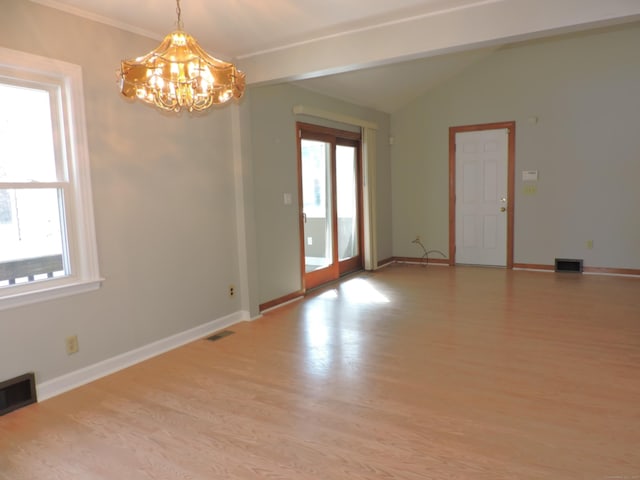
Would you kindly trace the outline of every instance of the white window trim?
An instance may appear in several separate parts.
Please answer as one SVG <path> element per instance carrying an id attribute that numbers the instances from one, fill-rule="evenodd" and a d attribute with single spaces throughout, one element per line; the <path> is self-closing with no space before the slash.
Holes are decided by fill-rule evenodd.
<path id="1" fill-rule="evenodd" d="M 81 67 L 70 63 L 0 47 L 0 77 L 49 79 L 60 87 L 64 115 L 63 122 L 66 134 L 64 140 L 66 144 L 69 185 L 72 185 L 72 193 L 65 201 L 71 218 L 66 221 L 71 269 L 70 275 L 64 277 L 0 288 L 0 310 L 52 299 L 98 289 L 104 279 L 100 278 L 94 220 L 89 159 L 89 152 L 86 131 L 86 121 Z"/>

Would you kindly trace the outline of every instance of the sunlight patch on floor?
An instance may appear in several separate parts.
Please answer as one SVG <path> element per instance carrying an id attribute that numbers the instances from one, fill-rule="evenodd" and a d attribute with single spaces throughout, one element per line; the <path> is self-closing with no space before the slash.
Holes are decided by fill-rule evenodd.
<path id="1" fill-rule="evenodd" d="M 341 285 L 341 291 L 349 302 L 353 303 L 364 304 L 371 303 L 375 304 L 390 303 L 389 298 L 379 292 L 376 288 L 372 286 L 370 282 L 364 279 L 356 278 L 357 279 L 349 280 Z"/>
<path id="2" fill-rule="evenodd" d="M 331 300 L 341 298 L 351 303 L 358 304 L 377 304 L 390 303 L 389 298 L 382 294 L 365 279 L 356 278 L 343 283 L 337 288 L 329 290 L 319 295 L 318 298 Z"/>

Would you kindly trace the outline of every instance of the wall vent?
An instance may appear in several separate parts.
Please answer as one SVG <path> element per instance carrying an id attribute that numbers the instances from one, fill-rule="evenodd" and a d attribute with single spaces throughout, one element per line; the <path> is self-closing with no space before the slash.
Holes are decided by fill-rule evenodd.
<path id="1" fill-rule="evenodd" d="M 577 259 L 555 258 L 555 272 L 563 272 L 582 273 L 583 269 L 583 259 Z"/>
<path id="2" fill-rule="evenodd" d="M 29 373 L 4 381 L 0 382 L 0 416 L 25 406 L 37 402 L 35 384 L 35 377 L 33 373 Z"/>
<path id="3" fill-rule="evenodd" d="M 212 341 L 216 341 L 221 339 L 227 336 L 234 334 L 234 332 L 229 330 L 225 330 L 211 336 L 207 338 L 207 340 Z"/>

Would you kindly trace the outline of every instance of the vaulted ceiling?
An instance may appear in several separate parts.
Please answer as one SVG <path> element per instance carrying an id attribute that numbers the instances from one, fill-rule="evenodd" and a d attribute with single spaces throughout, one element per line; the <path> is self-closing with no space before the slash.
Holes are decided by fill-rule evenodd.
<path id="1" fill-rule="evenodd" d="M 184 29 L 195 37 L 207 51 L 222 59 L 235 61 L 246 74 L 250 84 L 286 81 L 293 81 L 302 86 L 366 106 L 389 112 L 504 44 L 568 32 L 640 20 L 640 0 L 296 0 L 180 0 Z M 31 0 L 38 3 L 158 39 L 176 27 L 176 0 Z M 145 52 L 122 52 L 123 58 L 135 56 Z"/>

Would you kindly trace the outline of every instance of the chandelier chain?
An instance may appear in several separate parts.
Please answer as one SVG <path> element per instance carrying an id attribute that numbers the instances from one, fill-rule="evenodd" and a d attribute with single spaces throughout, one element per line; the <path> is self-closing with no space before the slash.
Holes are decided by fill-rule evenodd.
<path id="1" fill-rule="evenodd" d="M 176 6 L 177 22 L 177 26 L 178 30 L 182 30 L 183 28 L 183 26 L 181 16 L 181 11 L 180 0 L 176 0 Z"/>

